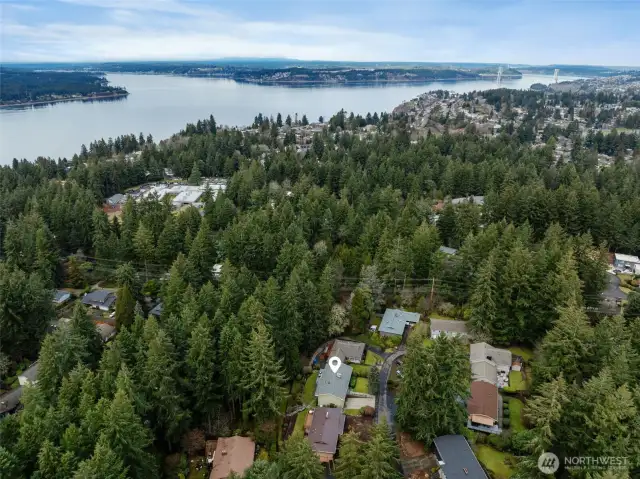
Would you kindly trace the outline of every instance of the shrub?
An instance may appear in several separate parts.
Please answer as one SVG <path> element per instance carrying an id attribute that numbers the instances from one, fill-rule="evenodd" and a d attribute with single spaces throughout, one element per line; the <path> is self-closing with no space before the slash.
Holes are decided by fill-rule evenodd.
<path id="1" fill-rule="evenodd" d="M 505 428 L 509 428 L 510 426 L 510 419 L 508 418 L 504 418 L 503 421 L 503 427 Z"/>
<path id="2" fill-rule="evenodd" d="M 357 376 L 356 375 L 352 375 L 350 379 L 349 386 L 351 389 L 355 388 L 357 380 Z"/>
<path id="3" fill-rule="evenodd" d="M 496 449 L 500 451 L 504 451 L 504 450 L 509 448 L 510 444 L 510 440 L 509 436 L 505 435 L 497 435 L 493 434 L 488 437 L 487 442 Z"/>

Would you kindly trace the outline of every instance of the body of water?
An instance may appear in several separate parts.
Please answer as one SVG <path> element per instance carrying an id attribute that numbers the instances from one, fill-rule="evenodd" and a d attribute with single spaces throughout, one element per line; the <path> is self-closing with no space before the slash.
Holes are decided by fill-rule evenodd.
<path id="1" fill-rule="evenodd" d="M 316 121 L 321 114 L 326 120 L 342 108 L 357 113 L 391 111 L 394 107 L 427 91 L 443 89 L 459 92 L 496 88 L 496 82 L 488 80 L 396 85 L 392 84 L 368 86 L 301 87 L 267 86 L 237 83 L 231 80 L 158 75 L 108 74 L 111 85 L 124 86 L 131 94 L 125 99 L 110 101 L 56 103 L 51 105 L 0 110 L 0 164 L 10 164 L 14 158 L 33 160 L 39 156 L 70 157 L 79 152 L 81 144 L 126 134 L 151 133 L 156 141 L 166 138 L 182 129 L 188 123 L 214 115 L 219 125 L 250 125 L 258 113 L 275 116 L 279 112 L 285 117 L 306 114 L 310 121 Z M 552 83 L 552 76 L 526 75 L 521 79 L 503 81 L 503 87 L 523 89 L 534 83 Z M 558 81 L 574 79 L 565 76 Z"/>

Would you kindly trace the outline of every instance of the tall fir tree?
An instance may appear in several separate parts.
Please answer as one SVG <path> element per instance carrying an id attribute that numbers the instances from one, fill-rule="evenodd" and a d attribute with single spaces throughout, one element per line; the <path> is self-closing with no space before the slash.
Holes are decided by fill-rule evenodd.
<path id="1" fill-rule="evenodd" d="M 282 360 L 276 357 L 272 338 L 263 321 L 259 320 L 252 331 L 244 351 L 242 364 L 244 371 L 244 375 L 239 382 L 244 391 L 245 397 L 242 407 L 251 414 L 259 422 L 263 422 L 278 415 L 284 396 L 283 384 L 287 381 L 282 366 Z"/>
<path id="2" fill-rule="evenodd" d="M 397 400 L 397 418 L 399 423 L 417 439 L 430 445 L 436 436 L 448 434 L 459 434 L 465 426 L 467 421 L 466 407 L 460 402 L 468 397 L 471 379 L 468 354 L 463 344 L 457 338 L 448 338 L 443 335 L 436 338 L 431 345 L 424 346 L 422 334 L 415 333 L 410 337 L 404 362 L 403 371 L 404 376 Z"/>

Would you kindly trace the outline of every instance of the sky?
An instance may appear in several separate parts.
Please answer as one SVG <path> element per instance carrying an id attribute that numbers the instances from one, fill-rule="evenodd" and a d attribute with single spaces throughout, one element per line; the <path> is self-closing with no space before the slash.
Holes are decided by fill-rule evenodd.
<path id="1" fill-rule="evenodd" d="M 529 64 L 580 64 L 626 66 L 640 66 L 640 0 L 261 0 L 0 0 L 0 62 L 56 62 L 162 60 L 209 60 L 230 57 L 286 58 L 304 60 L 399 62 L 473 62 Z"/>

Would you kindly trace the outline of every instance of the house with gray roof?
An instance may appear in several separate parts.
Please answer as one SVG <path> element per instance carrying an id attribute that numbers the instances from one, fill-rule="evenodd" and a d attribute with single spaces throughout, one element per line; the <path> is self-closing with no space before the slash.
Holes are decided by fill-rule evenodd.
<path id="1" fill-rule="evenodd" d="M 461 435 L 446 435 L 434 438 L 434 443 L 441 470 L 447 479 L 487 479 L 487 476 L 472 450 L 465 437 Z"/>
<path id="2" fill-rule="evenodd" d="M 365 344 L 361 342 L 339 340 L 335 340 L 329 355 L 330 357 L 337 356 L 344 362 L 345 361 L 358 364 L 361 363 L 365 350 Z"/>
<path id="3" fill-rule="evenodd" d="M 160 302 L 154 306 L 149 312 L 149 314 L 159 318 L 161 316 L 163 309 L 163 304 L 164 303 Z"/>
<path id="4" fill-rule="evenodd" d="M 470 196 L 468 197 L 460 197 L 451 199 L 451 203 L 454 205 L 465 204 L 470 203 L 478 205 L 484 205 L 485 196 Z"/>
<path id="5" fill-rule="evenodd" d="M 501 388 L 507 386 L 509 382 L 509 374 L 512 364 L 512 355 L 511 351 L 494 347 L 485 342 L 470 344 L 470 360 L 473 378 L 475 380 L 487 382 Z"/>
<path id="6" fill-rule="evenodd" d="M 444 246 L 440 246 L 439 249 L 440 252 L 447 255 L 453 255 L 457 254 L 458 250 L 457 249 Z"/>
<path id="7" fill-rule="evenodd" d="M 96 328 L 100 335 L 103 342 L 108 342 L 116 333 L 115 327 L 109 324 L 100 322 L 96 324 Z"/>
<path id="8" fill-rule="evenodd" d="M 70 299 L 71 297 L 71 293 L 61 290 L 56 290 L 54 293 L 52 301 L 55 304 L 59 305 L 64 303 Z"/>
<path id="9" fill-rule="evenodd" d="M 512 355 L 511 350 L 496 348 L 485 342 L 475 343 L 470 345 L 470 357 L 471 361 L 480 360 L 488 360 L 493 362 L 498 366 L 510 368 L 512 364 Z"/>
<path id="10" fill-rule="evenodd" d="M 318 406 L 335 406 L 339 408 L 343 408 L 348 393 L 350 380 L 353 372 L 353 368 L 343 362 L 336 373 L 333 372 L 328 363 L 324 367 L 319 373 L 316 388 L 316 394 L 318 401 Z"/>
<path id="11" fill-rule="evenodd" d="M 92 307 L 104 311 L 108 311 L 115 302 L 116 300 L 116 296 L 114 292 L 104 289 L 100 289 L 95 291 L 85 294 L 81 301 L 84 305 Z"/>
<path id="12" fill-rule="evenodd" d="M 125 195 L 118 193 L 110 197 L 106 200 L 107 204 L 108 204 L 113 207 L 123 203 L 126 199 Z"/>
<path id="13" fill-rule="evenodd" d="M 442 333 L 449 337 L 456 337 L 465 338 L 469 335 L 468 329 L 468 325 L 466 321 L 451 320 L 432 318 L 430 318 L 430 322 L 431 338 L 434 339 Z"/>
<path id="14" fill-rule="evenodd" d="M 419 322 L 420 318 L 420 314 L 396 309 L 386 309 L 379 328 L 378 329 L 380 335 L 383 336 L 403 335 L 407 325 L 413 325 Z"/>

